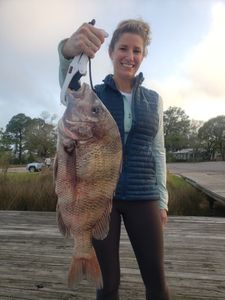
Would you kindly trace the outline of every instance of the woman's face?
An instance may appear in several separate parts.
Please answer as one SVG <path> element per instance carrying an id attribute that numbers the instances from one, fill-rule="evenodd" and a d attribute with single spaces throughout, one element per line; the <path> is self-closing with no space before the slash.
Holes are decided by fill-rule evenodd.
<path id="1" fill-rule="evenodd" d="M 113 64 L 114 70 L 114 76 L 118 79 L 123 79 L 132 80 L 140 66 L 144 56 L 144 43 L 142 37 L 137 34 L 129 33 L 124 33 L 116 43 L 113 51 L 108 51 Z"/>

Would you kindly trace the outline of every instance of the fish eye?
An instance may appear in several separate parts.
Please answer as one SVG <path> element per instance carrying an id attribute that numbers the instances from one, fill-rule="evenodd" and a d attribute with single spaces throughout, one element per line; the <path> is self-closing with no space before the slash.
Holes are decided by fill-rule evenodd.
<path id="1" fill-rule="evenodd" d="M 92 107 L 91 111 L 93 114 L 97 114 L 101 111 L 100 110 L 99 108 L 95 106 L 96 107 Z"/>

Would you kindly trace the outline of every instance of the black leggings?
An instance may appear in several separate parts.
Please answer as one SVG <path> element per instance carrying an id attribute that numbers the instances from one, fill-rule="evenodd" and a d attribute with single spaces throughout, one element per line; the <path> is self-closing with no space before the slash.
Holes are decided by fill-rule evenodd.
<path id="1" fill-rule="evenodd" d="M 164 275 L 163 248 L 163 237 L 162 228 L 160 220 L 159 210 L 157 201 L 126 201 L 114 200 L 111 216 L 110 229 L 108 236 L 103 240 L 93 240 L 93 244 L 100 264 L 103 278 L 103 289 L 97 291 L 96 300 L 119 300 L 120 269 L 119 256 L 119 248 L 121 225 L 121 215 L 123 218 L 124 224 L 133 248 L 140 270 L 141 274 L 146 290 L 146 300 L 169 300 L 170 298 Z"/>

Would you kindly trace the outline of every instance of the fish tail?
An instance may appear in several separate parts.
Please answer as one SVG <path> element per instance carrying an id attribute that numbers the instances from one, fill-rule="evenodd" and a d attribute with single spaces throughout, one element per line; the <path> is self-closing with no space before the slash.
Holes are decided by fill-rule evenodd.
<path id="1" fill-rule="evenodd" d="M 92 248 L 90 255 L 83 257 L 79 256 L 73 256 L 72 259 L 70 266 L 68 278 L 68 285 L 71 289 L 74 286 L 83 279 L 87 279 L 87 280 L 95 285 L 97 289 L 99 289 L 103 287 L 102 275 L 101 272 L 94 248 Z"/>

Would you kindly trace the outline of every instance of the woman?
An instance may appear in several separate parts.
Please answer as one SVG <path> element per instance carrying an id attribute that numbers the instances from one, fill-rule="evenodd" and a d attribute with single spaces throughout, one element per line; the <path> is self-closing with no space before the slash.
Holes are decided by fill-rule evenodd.
<path id="1" fill-rule="evenodd" d="M 119 262 L 119 246 L 121 223 L 122 218 L 136 256 L 146 290 L 146 299 L 157 300 L 166 300 L 170 299 L 165 279 L 163 263 L 163 237 L 162 228 L 167 223 L 168 195 L 166 188 L 166 171 L 163 128 L 163 117 L 162 100 L 157 93 L 141 86 L 143 79 L 142 73 L 135 76 L 147 52 L 147 47 L 150 42 L 150 29 L 148 24 L 141 20 L 127 20 L 120 23 L 114 32 L 109 47 L 109 53 L 114 69 L 113 75 L 106 76 L 103 84 L 95 86 L 96 93 L 110 111 L 117 123 L 123 144 L 123 168 L 114 197 L 111 217 L 109 234 L 103 241 L 95 240 L 93 242 L 101 268 L 103 279 L 103 289 L 97 291 L 96 300 L 114 300 L 119 299 L 120 267 Z M 71 58 L 83 52 L 92 58 L 99 49 L 107 36 L 104 30 L 94 27 L 89 24 L 83 24 L 70 38 L 61 42 L 59 46 L 60 64 L 60 85 L 63 83 Z"/>

